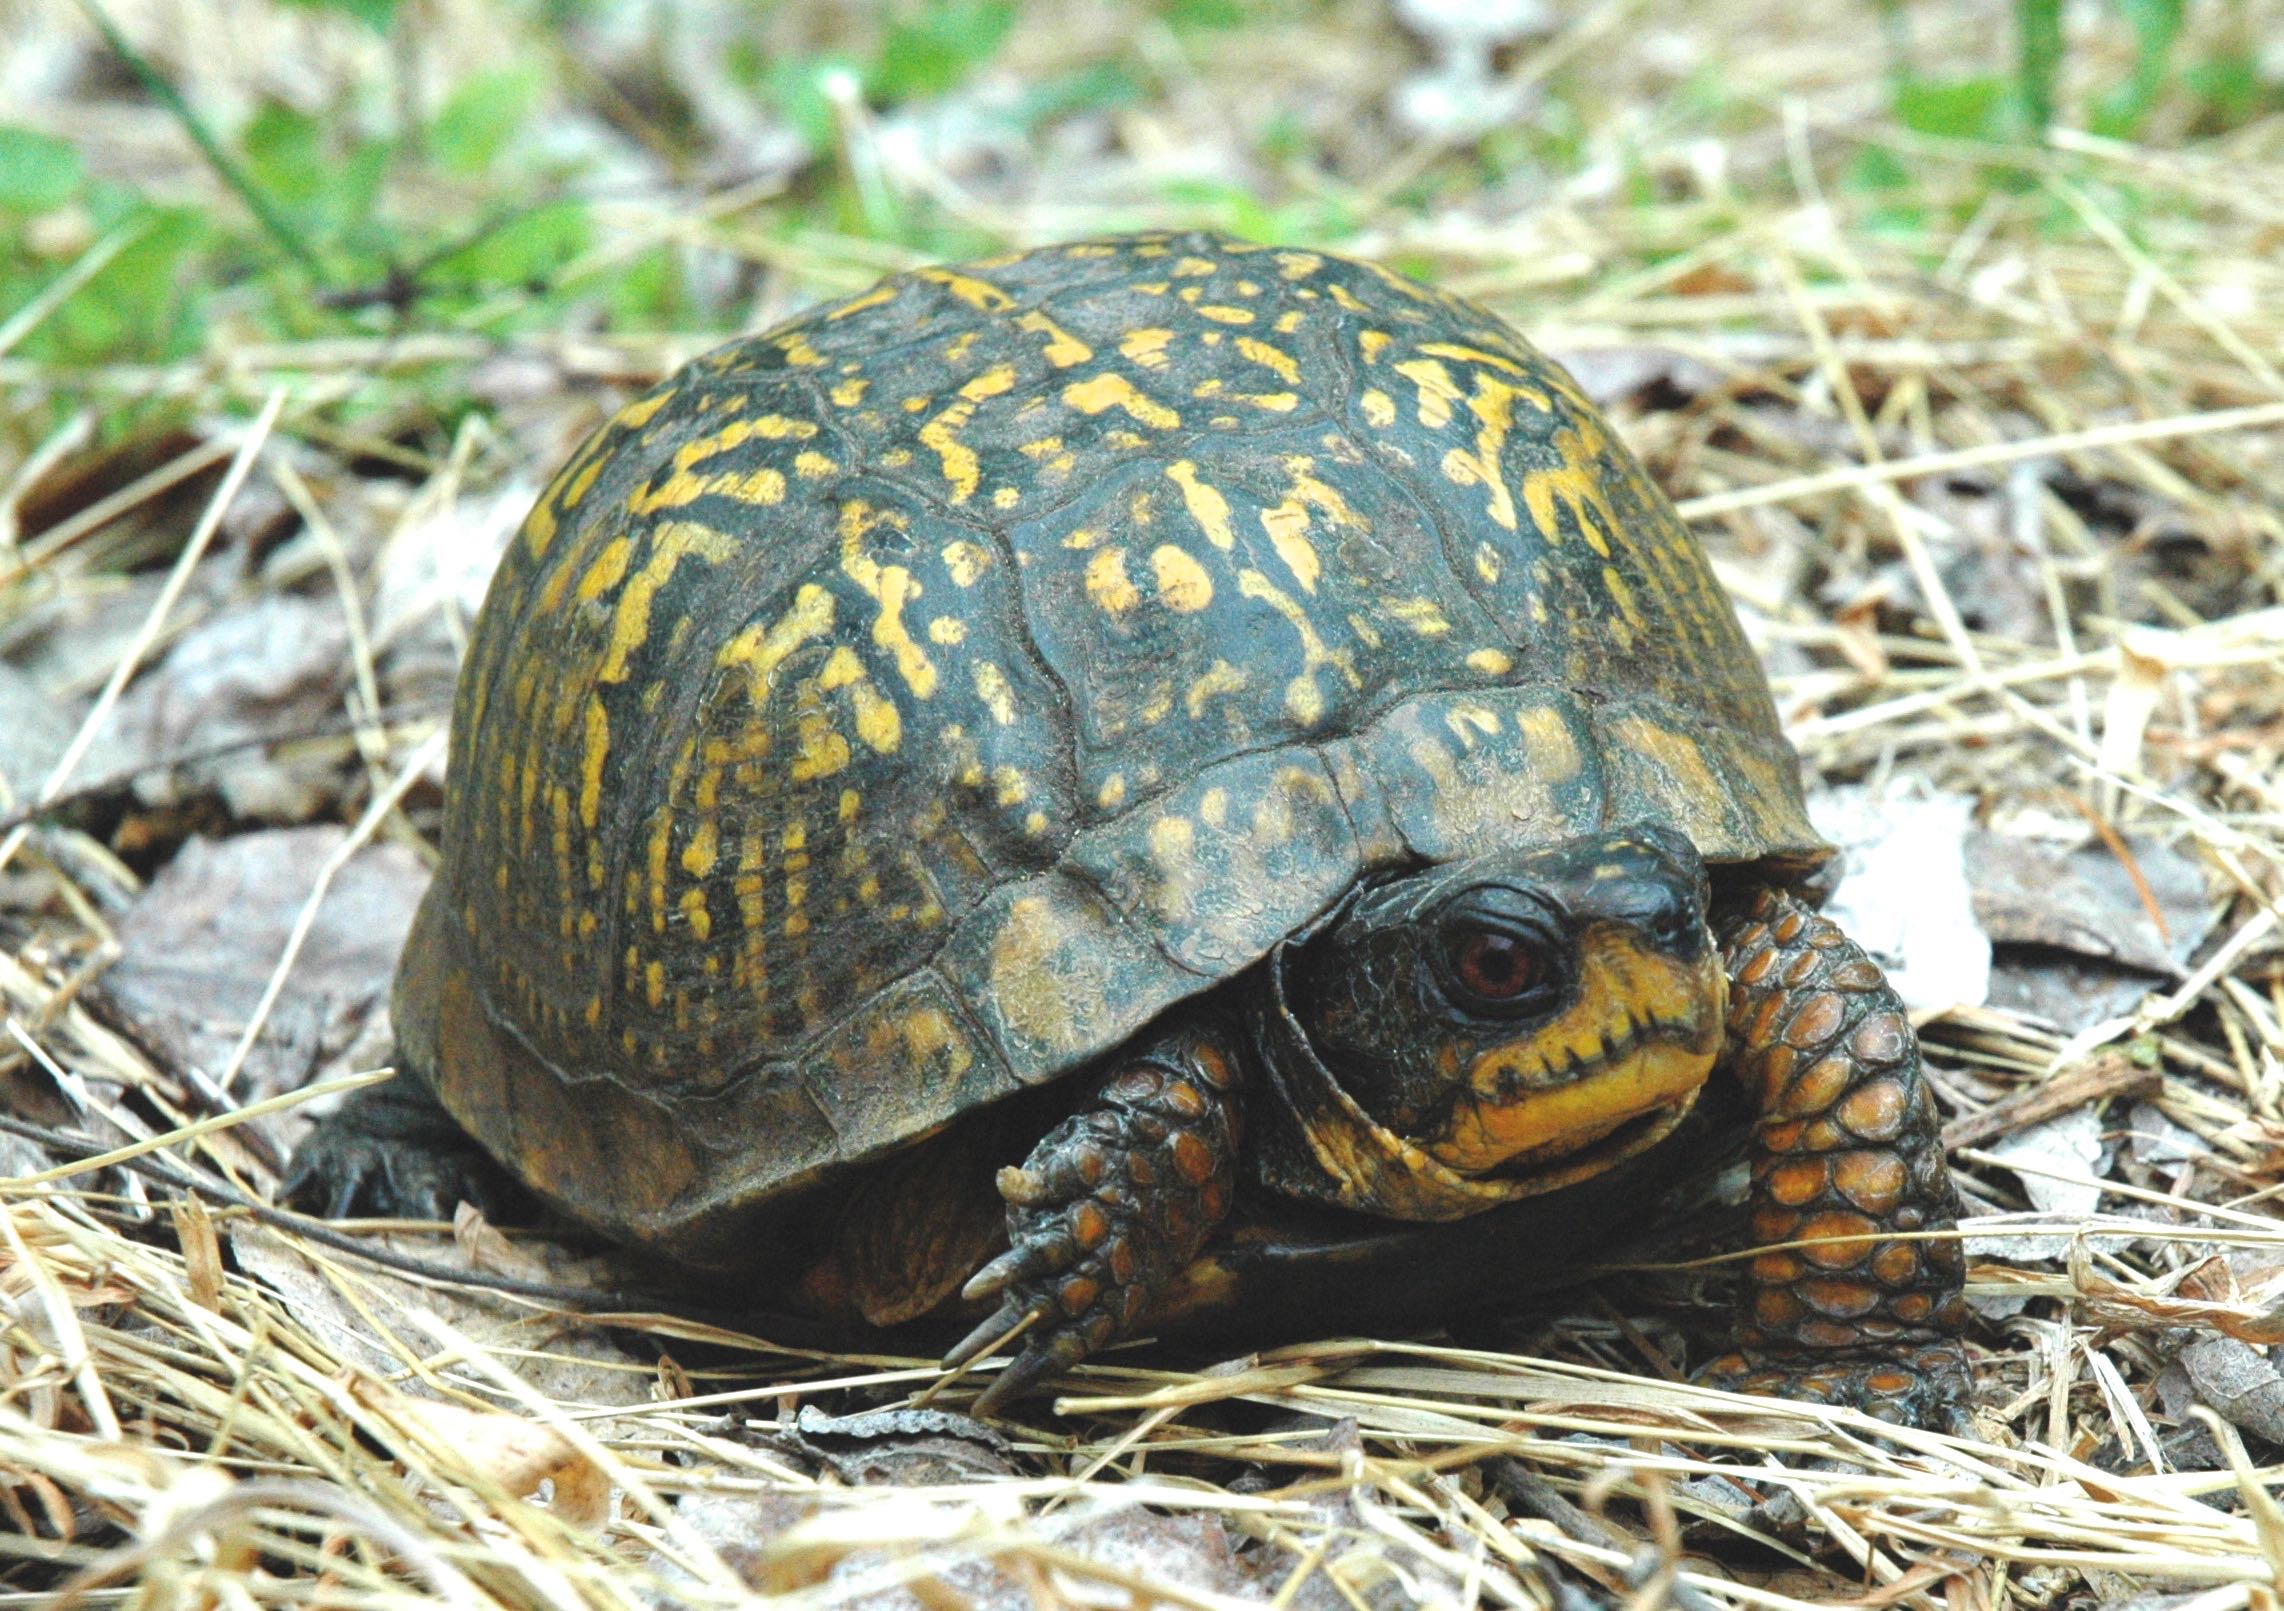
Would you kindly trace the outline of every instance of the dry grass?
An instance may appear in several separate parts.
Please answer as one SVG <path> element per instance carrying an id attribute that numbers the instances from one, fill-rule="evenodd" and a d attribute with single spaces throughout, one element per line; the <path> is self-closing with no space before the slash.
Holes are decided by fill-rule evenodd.
<path id="1" fill-rule="evenodd" d="M 541 1299 L 471 1295 L 254 1222 L 227 1194 L 274 1181 L 268 1103 L 238 1109 L 83 995 L 118 952 L 106 889 L 136 884 L 74 820 L 6 835 L 5 1061 L 12 1108 L 140 1150 L 0 1181 L 0 1604 L 604 1606 L 685 1603 L 1108 1604 L 1632 1603 L 1764 1607 L 1833 1601 L 1962 1610 L 2177 1593 L 2200 1611 L 2273 1606 L 2284 1575 L 2284 1519 L 2235 1427 L 2156 1388 L 2198 1338 L 2246 1343 L 2240 1421 L 2277 1426 L 2284 1386 L 2261 1376 L 2284 1289 L 2284 1221 L 2274 1211 L 2284 1074 L 2284 128 L 2275 117 L 2193 146 L 2159 120 L 2142 146 L 2062 133 L 2049 149 L 1996 148 L 1887 130 L 1862 16 L 1712 0 L 1679 17 L 1603 4 L 1516 60 L 1522 80 L 1598 59 L 1571 175 L 1417 199 L 1451 143 L 1394 134 L 1372 114 L 1401 65 L 1360 3 L 1197 54 L 1160 29 L 1135 40 L 1161 78 L 1082 159 L 963 176 L 855 112 L 842 156 L 860 176 L 1018 242 L 1178 216 L 1156 181 L 1204 164 L 1293 209 L 1331 197 L 1359 227 L 1343 248 L 1415 262 L 1504 311 L 1594 377 L 1651 354 L 1620 423 L 1706 539 L 1772 664 L 1779 700 L 1813 777 L 1972 794 L 1990 823 L 2187 849 L 2207 870 L 2221 922 L 2189 970 L 2114 1018 L 2066 1032 L 1996 1007 L 1938 1017 L 1926 1034 L 1956 1114 L 2154 1067 L 2153 1107 L 2205 1149 L 2182 1162 L 2106 1153 L 2103 1209 L 2054 1240 L 1977 1263 L 1978 1436 L 1903 1433 L 1660 1380 L 1662 1341 L 1589 1302 L 1530 1337 L 1546 1357 L 1395 1341 L 1292 1346 L 1193 1374 L 1110 1359 L 1080 1372 L 989 1479 L 852 1485 L 785 1440 L 798 1408 L 897 1405 L 935 1380 L 928 1361 L 812 1354 L 653 1315 L 627 1318 L 620 1345 Z M 389 630 L 371 620 L 382 557 L 411 533 L 529 483 L 607 401 L 720 333 L 620 340 L 565 331 L 504 340 L 467 330 L 216 343 L 196 360 L 65 375 L 0 351 L 0 389 L 22 402 L 177 398 L 196 428 L 74 513 L 18 534 L 24 496 L 90 453 L 86 424 L 0 436 L 0 621 L 101 596 L 130 563 L 171 575 L 78 693 L 79 740 L 36 799 L 109 774 L 103 714 L 188 624 L 212 612 L 237 500 L 267 496 L 317 534 L 300 567 L 257 574 L 240 591 L 337 579 L 356 672 L 332 763 L 350 787 L 354 839 L 413 843 L 434 796 L 435 713 L 387 721 Z M 755 322 L 865 279 L 908 254 L 825 226 L 764 229 L 776 184 L 623 200 L 585 273 L 605 278 L 636 244 L 670 240 L 747 275 L 720 324 Z M 370 48 L 302 13 L 263 16 L 301 46 L 154 53 L 225 100 L 376 69 Z M 90 151 L 207 194 L 164 119 L 63 115 Z M 1102 6 L 1015 34 L 1006 70 L 1044 76 L 1121 23 Z M 561 1269 L 476 1227 L 389 1243 L 430 1260 L 527 1275 Z M 1969 1231 L 2015 1236 L 2026 1171 L 1969 1146 L 1955 1160 L 1989 1211 Z M 502 51 L 479 6 L 436 5 L 434 66 L 448 77 Z M 507 371 L 496 412 L 439 435 L 424 395 Z M 1870 193 L 1837 180 L 1872 128 L 1910 160 L 1904 185 Z M 224 0 L 118 7 L 135 28 L 220 29 Z M 1987 39 L 1997 13 L 1962 5 L 1933 20 L 1931 54 Z M 1676 84 L 1709 64 L 1729 73 L 1718 117 L 1675 107 Z M 77 26 L 37 5 L 1 15 L 0 50 Z M 1283 115 L 1320 167 L 1259 158 L 1259 126 Z M 1561 1526 L 1530 1514 L 1533 1476 L 1593 1514 Z M 2284 9 L 2243 6 L 2254 37 L 2284 35 Z M 831 8 L 799 7 L 783 26 L 827 38 Z M 219 1193 L 203 1208 L 175 1191 L 192 1174 Z M 2114 71 L 2093 40 L 2073 71 Z"/>

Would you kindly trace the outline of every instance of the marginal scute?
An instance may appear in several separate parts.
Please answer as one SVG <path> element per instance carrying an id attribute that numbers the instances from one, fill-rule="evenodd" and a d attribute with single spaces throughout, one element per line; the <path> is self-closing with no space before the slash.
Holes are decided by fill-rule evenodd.
<path id="1" fill-rule="evenodd" d="M 907 274 L 707 356 L 623 408 L 552 479 L 502 563 L 473 636 L 454 720 L 442 867 L 401 976 L 399 1034 L 474 1133 L 599 1228 L 683 1250 L 731 1247 L 747 1210 L 1099 1057 L 1164 1009 L 1232 977 L 1372 872 L 1646 819 L 1681 829 L 1714 861 L 1759 861 L 1786 875 L 1822 858 L 1759 670 L 1695 540 L 1570 379 L 1488 312 L 1370 265 L 1191 234 L 1116 238 Z M 643 1175 L 602 1166 L 615 1135 Z"/>

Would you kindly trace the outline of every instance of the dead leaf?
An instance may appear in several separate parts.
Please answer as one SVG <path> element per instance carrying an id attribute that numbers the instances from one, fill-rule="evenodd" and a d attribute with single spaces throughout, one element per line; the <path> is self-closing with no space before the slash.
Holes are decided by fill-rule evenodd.
<path id="1" fill-rule="evenodd" d="M 346 837 L 343 829 L 327 826 L 251 833 L 221 841 L 191 840 L 157 877 L 118 928 L 124 955 L 104 978 L 107 996 L 161 1052 L 213 1075 L 224 1066 L 264 990 L 322 865 Z M 255 1099 L 295 1088 L 321 1074 L 347 1071 L 345 1055 L 365 1030 L 385 1027 L 385 1004 L 396 961 L 428 873 L 409 848 L 381 844 L 358 852 L 335 877 L 262 1036 L 255 1044 L 235 1089 Z M 386 1062 L 388 1047 L 378 1041 L 366 1066 Z"/>
<path id="2" fill-rule="evenodd" d="M 531 1498 L 545 1485 L 551 1486 L 549 1509 L 574 1525 L 594 1528 L 609 1520 L 610 1483 L 604 1473 L 563 1434 L 537 1421 L 505 1410 L 477 1410 L 446 1402 L 411 1397 L 361 1373 L 351 1373 L 346 1385 L 351 1396 L 377 1419 L 414 1444 L 449 1477 L 456 1468 L 478 1471 L 518 1498 Z"/>

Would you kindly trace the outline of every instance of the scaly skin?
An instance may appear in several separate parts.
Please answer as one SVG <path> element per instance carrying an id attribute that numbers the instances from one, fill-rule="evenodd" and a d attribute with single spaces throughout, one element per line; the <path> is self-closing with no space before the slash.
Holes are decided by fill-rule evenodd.
<path id="1" fill-rule="evenodd" d="M 1720 935 L 1732 982 L 1727 1038 L 1729 1059 L 1758 1112 L 1752 1155 L 1751 1230 L 1757 1246 L 1740 1303 L 1737 1351 L 1711 1364 L 1706 1379 L 1737 1390 L 1852 1404 L 1891 1420 L 1923 1424 L 1958 1412 L 1968 1391 L 1961 1251 L 1955 1238 L 1887 1239 L 1880 1234 L 1949 1231 L 1960 1212 L 1914 1036 L 1899 1000 L 1875 964 L 1836 926 L 1784 893 L 1763 889 Z"/>
<path id="2" fill-rule="evenodd" d="M 999 1295 L 1002 1307 L 946 1356 L 946 1368 L 957 1368 L 1023 1328 L 1021 1352 L 978 1399 L 973 1413 L 990 1414 L 1050 1373 L 1083 1360 L 1138 1323 L 1171 1279 L 1190 1263 L 1226 1218 L 1234 1193 L 1240 1131 L 1235 1064 L 1210 1036 L 1179 1032 L 1154 1051 L 1106 1077 L 1091 1103 L 1049 1131 L 1021 1168 L 1001 1169 L 997 1185 L 1008 1206 L 1009 1250 L 976 1274 L 962 1294 L 970 1299 Z"/>

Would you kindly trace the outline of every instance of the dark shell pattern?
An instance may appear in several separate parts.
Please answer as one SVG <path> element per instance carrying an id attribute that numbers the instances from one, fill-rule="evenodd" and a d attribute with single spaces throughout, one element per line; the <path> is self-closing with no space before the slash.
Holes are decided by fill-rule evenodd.
<path id="1" fill-rule="evenodd" d="M 1568 376 L 1487 311 L 1367 263 L 1201 235 L 1122 237 L 908 275 L 698 360 L 617 414 L 546 489 L 502 564 L 478 623 L 455 714 L 443 862 L 399 979 L 399 1035 L 465 1124 L 579 1218 L 693 1257 L 729 1256 L 750 1207 L 1103 1054 L 1167 1007 L 1243 970 L 1369 872 L 1650 818 L 1680 828 L 1715 861 L 1820 857 L 1763 677 L 1697 543 Z"/>

